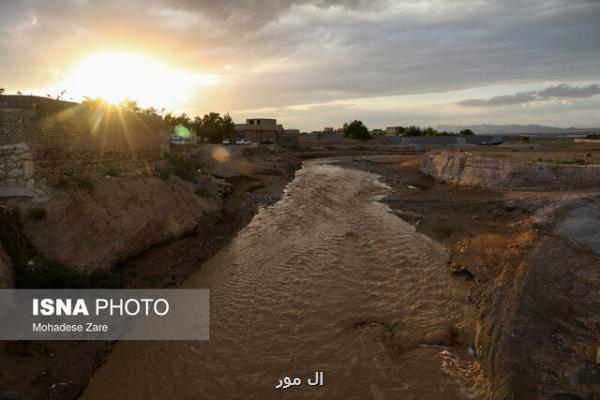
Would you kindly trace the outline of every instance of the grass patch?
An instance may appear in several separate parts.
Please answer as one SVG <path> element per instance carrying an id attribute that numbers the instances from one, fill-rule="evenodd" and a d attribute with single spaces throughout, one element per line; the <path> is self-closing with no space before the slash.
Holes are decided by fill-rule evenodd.
<path id="1" fill-rule="evenodd" d="M 47 215 L 46 209 L 42 207 L 33 207 L 28 210 L 28 214 L 30 218 L 36 221 L 41 221 L 45 219 Z"/>

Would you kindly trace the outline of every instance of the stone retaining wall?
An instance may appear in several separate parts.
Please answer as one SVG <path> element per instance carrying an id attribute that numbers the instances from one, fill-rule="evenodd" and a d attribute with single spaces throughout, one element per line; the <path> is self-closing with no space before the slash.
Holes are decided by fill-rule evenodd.
<path id="1" fill-rule="evenodd" d="M 21 187 L 33 187 L 36 181 L 48 181 L 75 174 L 82 175 L 101 174 L 109 170 L 132 171 L 153 163 L 159 160 L 164 152 L 169 151 L 169 141 L 165 137 L 164 126 L 160 119 L 131 112 L 116 107 L 93 104 L 80 104 L 33 96 L 16 96 L 0 95 L 0 186 Z"/>
<path id="2" fill-rule="evenodd" d="M 25 187 L 32 188 L 34 185 L 34 166 L 33 157 L 26 143 L 20 143 L 0 146 L 0 186 L 17 187 Z"/>

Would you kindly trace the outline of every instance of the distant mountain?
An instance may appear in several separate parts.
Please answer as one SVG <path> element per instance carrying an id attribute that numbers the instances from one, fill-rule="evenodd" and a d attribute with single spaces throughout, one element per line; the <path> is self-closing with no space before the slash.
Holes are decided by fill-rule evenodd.
<path id="1" fill-rule="evenodd" d="M 455 125 L 442 125 L 437 127 L 438 131 L 458 132 L 465 129 L 470 129 L 476 134 L 491 134 L 495 135 L 508 134 L 579 134 L 598 133 L 600 132 L 600 128 L 593 129 L 591 128 L 578 128 L 574 127 L 568 128 L 562 128 L 538 125 L 519 125 L 515 124 L 507 125 L 497 125 L 486 124 L 482 125 L 463 126 Z"/>

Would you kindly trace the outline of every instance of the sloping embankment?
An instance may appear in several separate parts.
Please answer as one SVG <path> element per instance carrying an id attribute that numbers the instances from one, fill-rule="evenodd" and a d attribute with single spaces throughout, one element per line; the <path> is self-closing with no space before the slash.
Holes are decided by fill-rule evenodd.
<path id="1" fill-rule="evenodd" d="M 194 185 L 177 177 L 172 177 L 167 181 L 152 177 L 132 179 L 98 179 L 92 191 L 56 191 L 43 206 L 47 211 L 47 217 L 40 221 L 25 219 L 25 233 L 39 251 L 46 256 L 77 268 L 85 272 L 90 272 L 98 268 L 107 268 L 118 262 L 130 257 L 155 244 L 176 238 L 198 227 L 204 216 L 219 211 L 221 202 L 218 196 L 201 196 L 194 193 Z M 214 191 L 206 182 L 206 190 Z"/>
<path id="2" fill-rule="evenodd" d="M 558 165 L 534 163 L 530 164 L 516 161 L 506 160 L 477 156 L 467 153 L 443 152 L 441 153 L 429 153 L 424 155 L 421 162 L 421 170 L 428 175 L 445 182 L 463 186 L 475 186 L 500 190 L 547 190 L 584 189 L 600 187 L 600 165 L 579 166 L 575 165 Z"/>

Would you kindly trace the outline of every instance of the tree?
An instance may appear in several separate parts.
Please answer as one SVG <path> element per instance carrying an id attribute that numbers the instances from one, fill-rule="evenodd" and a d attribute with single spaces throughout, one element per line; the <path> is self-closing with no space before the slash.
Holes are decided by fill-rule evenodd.
<path id="1" fill-rule="evenodd" d="M 0 88 L 0 95 L 3 95 L 5 92 L 5 88 Z"/>
<path id="2" fill-rule="evenodd" d="M 205 114 L 202 118 L 196 117 L 193 122 L 192 125 L 197 132 L 199 136 L 207 139 L 211 142 L 216 143 L 220 142 L 226 136 L 230 134 L 234 131 L 235 126 L 229 114 L 222 116 L 218 113 L 214 112 L 210 112 L 209 114 Z"/>
<path id="3" fill-rule="evenodd" d="M 474 132 L 470 129 L 463 129 L 465 130 L 461 130 L 460 133 L 461 136 L 473 136 L 474 134 Z"/>
<path id="4" fill-rule="evenodd" d="M 432 128 L 433 127 L 429 127 L 425 129 L 424 129 L 422 133 L 423 136 L 438 136 L 438 131 Z"/>
<path id="5" fill-rule="evenodd" d="M 130 99 L 124 99 L 119 103 L 119 107 L 123 109 L 131 112 L 138 113 L 142 110 L 141 109 L 138 104 L 137 101 Z"/>
<path id="6" fill-rule="evenodd" d="M 345 123 L 343 127 L 343 133 L 344 137 L 350 138 L 352 139 L 367 140 L 371 138 L 368 128 L 361 122 L 363 121 L 355 120 L 349 123 Z"/>
<path id="7" fill-rule="evenodd" d="M 421 128 L 413 125 L 406 128 L 403 135 L 404 136 L 410 137 L 411 136 L 422 136 L 422 133 Z"/>

